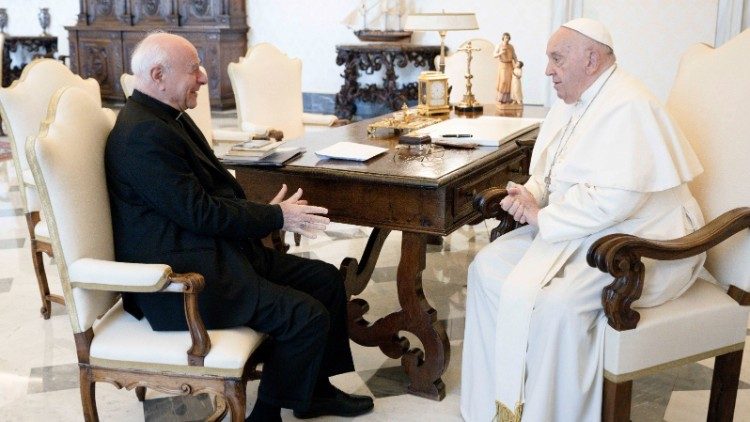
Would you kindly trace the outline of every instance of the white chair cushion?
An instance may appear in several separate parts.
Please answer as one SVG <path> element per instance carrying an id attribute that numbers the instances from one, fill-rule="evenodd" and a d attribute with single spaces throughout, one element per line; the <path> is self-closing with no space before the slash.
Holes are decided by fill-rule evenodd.
<path id="1" fill-rule="evenodd" d="M 213 140 L 216 142 L 242 142 L 250 140 L 252 136 L 257 133 L 243 131 L 238 128 L 217 128 L 212 131 Z"/>
<path id="2" fill-rule="evenodd" d="M 192 345 L 189 331 L 159 332 L 153 331 L 145 318 L 138 320 L 124 311 L 121 300 L 99 321 L 94 326 L 94 336 L 91 346 L 90 358 L 93 365 L 123 368 L 143 368 L 145 364 L 155 370 L 160 371 L 177 370 L 190 373 L 229 376 L 240 376 L 249 357 L 261 343 L 265 336 L 247 327 L 208 331 L 211 342 L 211 350 L 205 358 L 203 367 L 188 367 L 187 352 Z"/>
<path id="3" fill-rule="evenodd" d="M 302 117 L 303 121 L 303 124 L 308 125 L 331 126 L 337 120 L 337 116 L 329 114 L 303 113 Z"/>
<path id="4" fill-rule="evenodd" d="M 41 220 L 34 228 L 34 233 L 36 240 L 50 243 L 50 236 L 48 226 L 46 220 Z"/>
<path id="5" fill-rule="evenodd" d="M 269 126 L 255 124 L 251 122 L 243 121 L 241 125 L 241 131 L 246 132 L 256 135 L 266 135 L 269 130 Z"/>
<path id="6" fill-rule="evenodd" d="M 605 333 L 604 358 L 605 375 L 618 383 L 636 378 L 648 373 L 657 366 L 690 358 L 700 359 L 707 356 L 700 357 L 709 352 L 744 344 L 746 333 L 746 325 L 750 308 L 741 306 L 731 298 L 720 287 L 699 278 L 690 289 L 678 298 L 657 307 L 637 309 L 641 317 L 636 329 L 624 331 L 617 331 L 608 326 Z"/>

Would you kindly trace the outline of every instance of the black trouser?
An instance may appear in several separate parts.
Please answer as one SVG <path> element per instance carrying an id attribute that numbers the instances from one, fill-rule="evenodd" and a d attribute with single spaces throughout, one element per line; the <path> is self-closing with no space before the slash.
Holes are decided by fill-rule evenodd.
<path id="1" fill-rule="evenodd" d="M 264 362 L 258 395 L 261 400 L 281 407 L 305 410 L 309 404 L 318 377 L 328 377 L 354 370 L 348 336 L 345 286 L 340 272 L 331 264 L 290 255 L 264 248 L 263 254 L 265 259 L 255 260 L 254 267 L 265 280 L 260 280 L 259 301 L 255 312 L 247 325 L 255 330 L 268 334 Z"/>

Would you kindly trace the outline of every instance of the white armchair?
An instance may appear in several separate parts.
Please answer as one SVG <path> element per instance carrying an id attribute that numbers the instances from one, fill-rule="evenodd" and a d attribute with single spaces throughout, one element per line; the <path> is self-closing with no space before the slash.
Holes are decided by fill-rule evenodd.
<path id="1" fill-rule="evenodd" d="M 654 241 L 624 234 L 614 234 L 603 237 L 590 247 L 587 258 L 589 265 L 613 276 L 613 282 L 602 290 L 602 302 L 608 322 L 604 342 L 604 377 L 602 421 L 630 421 L 631 399 L 634 379 L 688 363 L 715 357 L 710 399 L 707 404 L 709 421 L 733 421 L 742 357 L 746 339 L 750 305 L 750 187 L 745 182 L 750 145 L 746 138 L 750 130 L 750 102 L 748 95 L 750 86 L 750 29 L 715 50 L 704 45 L 695 46 L 683 56 L 667 107 L 696 151 L 706 171 L 691 183 L 691 190 L 701 206 L 708 224 L 690 235 L 674 240 Z M 643 309 L 633 305 L 641 296 L 643 283 L 658 283 L 659 279 L 644 279 L 644 259 L 676 260 L 707 252 L 706 268 L 710 273 L 699 279 L 680 297 L 658 306 Z M 513 228 L 512 219 L 496 205 L 505 194 L 505 189 L 491 189 L 481 193 L 475 200 L 476 208 L 486 217 L 491 216 L 503 218 L 502 228 Z"/>
<path id="2" fill-rule="evenodd" d="M 37 59 L 28 64 L 23 70 L 19 80 L 13 82 L 10 87 L 0 89 L 0 112 L 9 136 L 16 175 L 18 180 L 22 206 L 26 216 L 30 240 L 31 251 L 42 303 L 41 314 L 47 320 L 51 315 L 51 302 L 65 304 L 62 296 L 50 294 L 42 254 L 52 255 L 47 223 L 41 213 L 35 185 L 24 151 L 24 144 L 28 137 L 36 136 L 46 112 L 51 96 L 62 86 L 76 86 L 82 88 L 96 103 L 101 104 L 99 84 L 93 79 L 83 79 L 73 73 L 59 61 L 51 59 Z"/>
<path id="3" fill-rule="evenodd" d="M 208 89 L 208 85 L 202 85 L 198 92 L 197 106 L 192 109 L 188 109 L 186 112 L 196 124 L 210 145 L 214 146 L 218 142 L 238 142 L 245 141 L 251 138 L 254 133 L 242 131 L 238 128 L 213 128 L 209 93 Z M 133 93 L 135 83 L 135 78 L 133 74 L 123 73 L 120 78 L 120 83 L 127 98 Z M 201 67 L 201 70 L 205 72 L 205 68 Z"/>
<path id="4" fill-rule="evenodd" d="M 344 123 L 332 115 L 326 115 L 303 113 L 303 107 L 301 81 L 302 61 L 297 58 L 290 58 L 276 47 L 267 43 L 262 43 L 250 48 L 244 57 L 241 57 L 237 63 L 229 63 L 228 72 L 235 98 L 239 126 L 244 130 L 251 131 L 274 129 L 283 131 L 285 139 L 293 139 L 301 137 L 307 128 L 323 128 Z"/>
<path id="5" fill-rule="evenodd" d="M 750 101 L 747 95 L 750 90 L 750 29 L 715 50 L 705 45 L 695 46 L 683 56 L 667 107 L 694 148 L 706 171 L 690 184 L 709 224 L 694 234 L 673 241 L 655 242 L 623 235 L 614 235 L 603 238 L 589 250 L 589 263 L 614 276 L 616 281 L 602 293 L 610 325 L 605 336 L 604 359 L 605 378 L 603 420 L 628 421 L 633 379 L 685 363 L 715 357 L 712 387 L 708 407 L 708 421 L 732 421 L 734 411 L 750 306 L 750 187 L 742 181 L 747 175 L 747 159 L 750 155 L 750 144 L 746 139 L 750 129 Z M 701 278 L 681 297 L 657 307 L 633 310 L 629 306 L 641 293 L 641 283 L 659 280 L 644 280 L 640 267 L 642 258 L 675 260 L 707 251 L 706 269 L 720 282 L 721 287 Z"/>
<path id="6" fill-rule="evenodd" d="M 103 154 L 107 137 L 114 123 L 114 114 L 79 88 L 66 87 L 57 92 L 50 103 L 49 112 L 38 138 L 30 138 L 26 146 L 26 153 L 37 185 L 43 210 L 48 218 L 52 245 L 56 258 L 78 354 L 81 397 L 85 421 L 98 421 L 94 383 L 105 380 L 118 388 L 135 389 L 142 400 L 146 387 L 170 394 L 193 394 L 209 392 L 225 396 L 234 422 L 244 421 L 246 380 L 257 373 L 252 355 L 263 339 L 262 335 L 246 327 L 222 330 L 206 330 L 197 310 L 197 297 L 204 285 L 203 276 L 193 273 L 175 275 L 167 265 L 114 262 L 114 247 Z M 137 320 L 123 310 L 118 292 L 171 292 L 184 295 L 185 315 L 190 331 L 180 332 L 154 332 L 146 320 Z"/>
<path id="7" fill-rule="evenodd" d="M 472 53 L 471 71 L 473 76 L 472 83 L 472 92 L 479 104 L 490 104 L 495 102 L 496 92 L 496 81 L 499 61 L 493 57 L 494 44 L 486 39 L 471 39 L 461 44 L 458 48 L 464 48 L 470 40 L 472 47 L 481 49 Z M 450 103 L 455 104 L 461 102 L 466 91 L 466 81 L 465 76 L 467 68 L 467 57 L 466 52 L 457 50 L 445 58 L 445 73 L 451 86 Z M 435 59 L 436 69 L 440 59 L 438 55 Z"/>

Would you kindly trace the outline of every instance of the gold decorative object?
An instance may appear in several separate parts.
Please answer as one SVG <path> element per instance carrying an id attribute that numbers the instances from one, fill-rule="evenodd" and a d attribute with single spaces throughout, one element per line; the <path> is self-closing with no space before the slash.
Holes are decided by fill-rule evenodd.
<path id="1" fill-rule="evenodd" d="M 465 51 L 467 55 L 467 70 L 465 75 L 466 83 L 466 91 L 461 102 L 455 106 L 455 110 L 462 112 L 469 112 L 482 111 L 483 108 L 482 104 L 478 103 L 472 92 L 472 82 L 473 76 L 471 73 L 471 64 L 473 51 L 480 51 L 481 49 L 472 47 L 471 41 L 468 41 L 465 47 L 459 49 L 458 51 Z"/>
<path id="2" fill-rule="evenodd" d="M 441 119 L 420 116 L 416 115 L 408 110 L 408 106 L 404 104 L 401 112 L 394 113 L 391 117 L 376 122 L 367 126 L 367 133 L 368 137 L 374 137 L 378 129 L 386 129 L 393 130 L 396 135 L 400 134 L 403 132 L 409 132 L 423 128 L 441 121 Z"/>
<path id="3" fill-rule="evenodd" d="M 418 78 L 418 99 L 417 110 L 420 115 L 428 115 L 449 113 L 450 111 L 448 88 L 448 79 L 446 75 L 441 72 L 431 71 L 423 71 Z"/>

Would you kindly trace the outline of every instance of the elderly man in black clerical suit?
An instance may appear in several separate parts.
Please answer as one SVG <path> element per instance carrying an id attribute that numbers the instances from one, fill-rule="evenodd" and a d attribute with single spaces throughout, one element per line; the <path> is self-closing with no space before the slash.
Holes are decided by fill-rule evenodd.
<path id="1" fill-rule="evenodd" d="M 119 261 L 169 264 L 176 272 L 197 272 L 205 277 L 206 287 L 199 297 L 200 313 L 208 329 L 247 326 L 269 335 L 257 402 L 248 421 L 280 421 L 280 407 L 292 408 L 297 417 L 306 418 L 324 415 L 354 416 L 370 411 L 373 407 L 372 398 L 345 394 L 330 384 L 328 377 L 353 370 L 346 323 L 346 296 L 342 278 L 338 270 L 330 264 L 285 254 L 263 247 L 259 240 L 274 230 L 281 229 L 310 236 L 328 225 L 327 209 L 308 205 L 299 190 L 286 199 L 286 185 L 268 205 L 246 201 L 242 188 L 221 165 L 198 128 L 184 111 L 196 106 L 198 88 L 207 82 L 196 49 L 184 37 L 156 32 L 146 37 L 133 52 L 131 66 L 136 78 L 136 89 L 119 114 L 106 146 L 106 166 L 113 222 L 116 257 Z M 186 330 L 182 298 L 175 294 L 124 294 L 125 309 L 138 318 L 145 316 L 154 330 Z"/>

